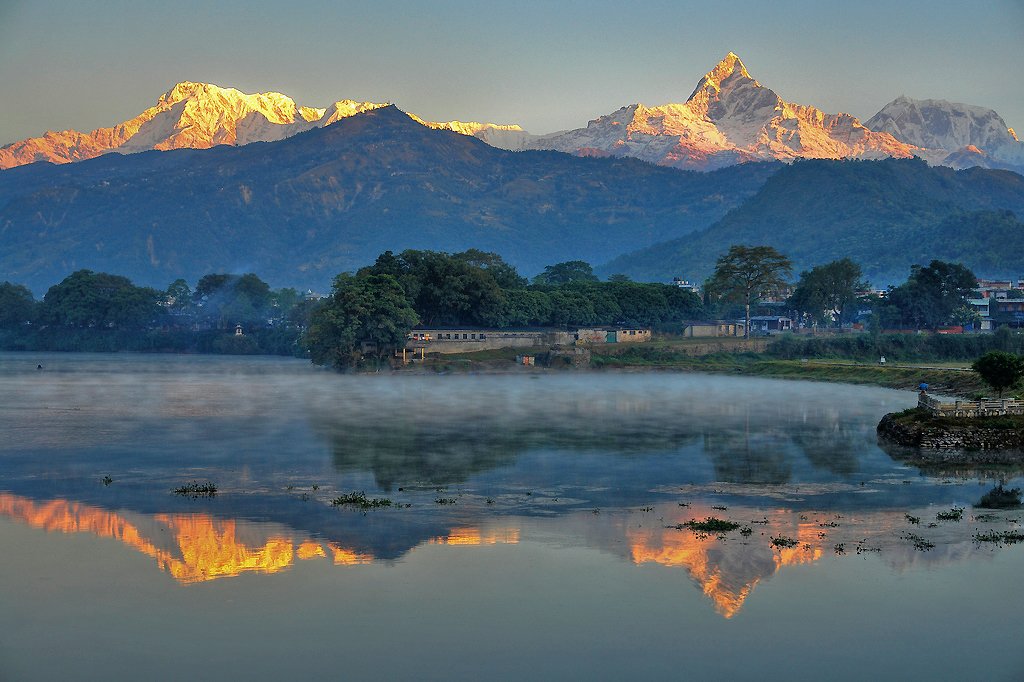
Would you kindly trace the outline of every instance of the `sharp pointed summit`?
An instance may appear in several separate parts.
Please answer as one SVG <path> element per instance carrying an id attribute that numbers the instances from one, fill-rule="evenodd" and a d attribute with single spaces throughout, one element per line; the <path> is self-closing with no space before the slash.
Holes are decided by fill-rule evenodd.
<path id="1" fill-rule="evenodd" d="M 827 114 L 814 107 L 790 103 L 752 77 L 737 54 L 729 52 L 712 70 L 705 74 L 685 103 L 671 103 L 653 107 L 637 104 L 590 122 L 586 128 L 540 137 L 529 144 L 534 148 L 545 148 L 585 155 L 632 156 L 658 164 L 688 169 L 708 170 L 745 161 L 790 160 L 800 158 L 858 158 L 909 157 L 914 155 L 917 147 L 899 142 L 887 133 L 874 133 L 849 114 Z"/>
<path id="2" fill-rule="evenodd" d="M 754 82 L 754 85 L 761 85 L 752 78 L 738 55 L 730 51 L 713 69 L 704 75 L 691 94 L 687 101 L 691 100 L 703 92 L 713 92 L 717 93 L 721 91 L 723 82 L 732 78 L 746 79 Z"/>

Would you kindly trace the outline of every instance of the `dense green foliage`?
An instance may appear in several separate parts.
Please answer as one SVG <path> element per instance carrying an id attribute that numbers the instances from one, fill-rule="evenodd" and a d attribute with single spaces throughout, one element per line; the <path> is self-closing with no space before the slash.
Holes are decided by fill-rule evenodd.
<path id="1" fill-rule="evenodd" d="M 700 316 L 700 300 L 692 293 L 670 285 L 636 283 L 627 281 L 599 282 L 593 277 L 589 263 L 577 261 L 549 266 L 544 272 L 558 273 L 557 284 L 542 278 L 545 283 L 530 285 L 496 254 L 473 251 L 451 254 L 442 252 L 409 250 L 396 255 L 389 251 L 379 256 L 373 266 L 361 269 L 356 275 L 385 274 L 393 276 L 403 288 L 409 305 L 425 326 L 475 326 L 495 328 L 601 325 L 658 326 L 674 324 Z"/>
<path id="2" fill-rule="evenodd" d="M 852 314 L 856 312 L 857 293 L 868 286 L 863 282 L 860 266 L 848 258 L 843 258 L 802 272 L 799 280 L 789 300 L 791 307 L 808 318 L 810 322 L 828 325 L 838 325 L 852 321 Z"/>
<path id="3" fill-rule="evenodd" d="M 626 273 L 635 279 L 651 280 L 685 276 L 692 280 L 710 275 L 713 264 L 729 244 L 740 242 L 771 245 L 789 256 L 800 269 L 833 260 L 839 253 L 860 264 L 867 279 L 879 286 L 901 281 L 910 265 L 936 259 L 958 261 L 986 276 L 1017 276 L 1024 268 L 1024 226 L 1018 218 L 1024 215 L 1024 177 L 1011 172 L 975 168 L 962 171 L 928 166 L 924 161 L 891 159 L 879 161 L 806 160 L 793 163 L 769 178 L 757 194 L 707 229 L 617 258 L 599 271 Z"/>
<path id="4" fill-rule="evenodd" d="M 997 350 L 987 352 L 972 363 L 972 369 L 979 374 L 986 384 L 998 391 L 1000 398 L 1005 389 L 1014 387 L 1024 376 L 1024 357 L 1015 354 Z"/>
<path id="5" fill-rule="evenodd" d="M 559 285 L 579 281 L 598 281 L 598 277 L 594 275 L 592 266 L 584 261 L 574 260 L 548 266 L 532 280 L 535 284 L 548 285 Z"/>
<path id="6" fill-rule="evenodd" d="M 0 283 L 0 329 L 10 329 L 19 327 L 32 321 L 36 316 L 36 302 L 31 292 L 26 286 L 6 282 Z"/>
<path id="7" fill-rule="evenodd" d="M 927 266 L 913 265 L 906 283 L 889 291 L 887 307 L 882 309 L 883 325 L 887 327 L 933 329 L 952 324 L 962 325 L 977 322 L 977 316 L 968 304 L 968 300 L 976 295 L 977 278 L 970 270 L 961 264 L 934 260 Z"/>
<path id="8" fill-rule="evenodd" d="M 36 302 L 25 287 L 6 283 L 0 285 L 0 350 L 109 351 L 131 351 L 292 355 L 302 353 L 298 341 L 316 301 L 305 299 L 292 289 L 273 291 L 255 275 L 208 275 L 201 279 L 194 293 L 183 279 L 174 280 L 165 292 L 136 286 L 123 276 L 80 270 L 49 289 L 42 302 Z M 244 334 L 235 334 L 236 325 L 243 325 Z"/>
<path id="9" fill-rule="evenodd" d="M 387 274 L 366 274 L 358 277 L 345 273 L 336 277 L 331 296 L 314 311 L 306 339 L 312 362 L 340 369 L 356 366 L 366 354 L 380 359 L 390 356 L 396 348 L 404 345 L 410 328 L 418 322 L 416 314 L 407 302 L 404 291 L 394 276 Z"/>
<path id="10" fill-rule="evenodd" d="M 768 345 L 767 354 L 773 357 L 785 359 L 820 358 L 851 359 L 876 363 L 881 356 L 893 361 L 967 361 L 972 360 L 991 350 L 1000 350 L 1017 354 L 1024 353 L 1024 334 L 1013 332 L 1005 327 L 992 334 L 848 334 L 836 336 L 809 336 L 786 335 L 777 337 Z"/>
<path id="11" fill-rule="evenodd" d="M 104 273 L 95 273 L 89 270 L 79 270 L 50 288 L 44 297 L 39 313 L 39 320 L 45 324 L 75 328 L 142 329 L 152 325 L 162 313 L 159 303 L 161 296 L 160 292 L 150 288 L 137 287 L 126 277 Z"/>

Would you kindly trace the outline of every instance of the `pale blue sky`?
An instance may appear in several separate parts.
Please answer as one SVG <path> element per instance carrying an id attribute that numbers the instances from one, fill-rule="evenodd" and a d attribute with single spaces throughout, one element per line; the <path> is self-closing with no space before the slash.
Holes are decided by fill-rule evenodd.
<path id="1" fill-rule="evenodd" d="M 946 99 L 993 108 L 1020 132 L 1024 125 L 1024 0 L 875 2 L 731 1 L 719 3 L 594 1 L 590 2 L 400 2 L 389 0 L 290 3 L 249 0 L 132 2 L 79 0 L 0 0 L 0 145 L 53 129 L 89 130 L 134 117 L 179 80 L 204 81 L 249 92 L 277 90 L 308 106 L 325 106 L 340 98 L 392 102 L 425 118 L 515 122 L 536 133 L 581 126 L 590 119 L 637 101 L 652 105 L 685 100 L 700 77 L 730 50 L 739 54 L 753 76 L 787 100 L 867 118 L 896 96 Z"/>

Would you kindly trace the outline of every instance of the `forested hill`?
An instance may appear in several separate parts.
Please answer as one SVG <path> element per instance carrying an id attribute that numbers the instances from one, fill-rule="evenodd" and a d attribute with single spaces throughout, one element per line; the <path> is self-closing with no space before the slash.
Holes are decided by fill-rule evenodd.
<path id="1" fill-rule="evenodd" d="M 491 147 L 472 137 L 422 126 L 391 105 L 280 141 L 209 149 L 109 155 L 70 165 L 38 164 L 0 171 L 0 279 L 25 284 L 39 293 L 79 268 L 123 274 L 139 284 L 163 287 L 178 277 L 193 281 L 210 272 L 260 272 L 272 285 L 326 289 L 336 274 L 370 264 L 381 251 L 414 248 L 453 251 L 475 248 L 500 253 L 527 275 L 555 262 L 583 259 L 595 263 L 708 226 L 752 194 L 780 167 L 776 164 L 748 164 L 705 174 L 653 166 L 634 159 L 580 158 L 556 152 L 511 152 Z"/>
<path id="2" fill-rule="evenodd" d="M 771 245 L 794 260 L 796 272 L 846 256 L 859 263 L 868 279 L 878 287 L 904 280 L 910 265 L 938 259 L 963 262 L 980 276 L 1019 276 L 1024 272 L 1024 177 L 1011 172 L 975 168 L 962 171 L 929 166 L 921 160 L 890 160 L 876 161 L 800 161 L 771 176 L 758 193 L 709 228 L 617 258 L 598 270 L 604 274 L 625 273 L 638 280 L 664 280 L 676 275 L 699 281 L 712 272 L 716 259 L 735 243 Z"/>

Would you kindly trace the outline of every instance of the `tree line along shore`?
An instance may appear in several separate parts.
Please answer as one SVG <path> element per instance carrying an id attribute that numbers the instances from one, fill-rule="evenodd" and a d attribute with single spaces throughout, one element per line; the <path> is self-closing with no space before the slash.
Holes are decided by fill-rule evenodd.
<path id="1" fill-rule="evenodd" d="M 906 388 L 926 379 L 964 396 L 984 389 L 975 375 L 952 368 L 893 367 L 892 363 L 966 363 L 992 350 L 1024 354 L 1024 336 L 1005 325 L 992 334 L 948 335 L 929 333 L 951 324 L 970 325 L 978 317 L 968 304 L 978 280 L 961 264 L 937 261 L 912 267 L 906 283 L 882 293 L 868 289 L 857 264 L 845 258 L 804 271 L 792 284 L 790 260 L 770 247 L 735 245 L 717 261 L 715 272 L 698 291 L 670 284 L 634 282 L 618 274 L 600 282 L 589 264 L 578 260 L 553 264 L 529 281 L 497 254 L 473 250 L 457 253 L 412 250 L 382 253 L 371 266 L 336 276 L 331 292 L 322 296 L 289 288 L 273 289 L 256 274 L 208 274 L 193 286 L 179 278 L 163 290 L 137 286 L 123 276 L 80 269 L 49 289 L 40 301 L 23 285 L 0 283 L 0 350 L 113 351 L 292 355 L 338 369 L 378 368 L 391 363 L 416 325 L 499 329 L 630 325 L 654 330 L 653 342 L 625 347 L 593 346 L 588 365 L 598 368 L 662 368 L 862 382 Z M 784 308 L 815 334 L 786 334 L 768 339 L 717 339 L 712 343 L 680 338 L 684 324 L 705 320 L 744 320 L 748 330 L 751 313 L 764 305 Z M 493 370 L 514 356 L 510 353 L 486 352 L 475 355 L 438 358 L 422 366 L 441 371 L 463 367 Z M 884 334 L 886 328 L 915 329 L 921 333 Z M 889 358 L 889 367 L 876 366 L 880 357 Z M 849 332 L 856 319 L 864 331 Z"/>

